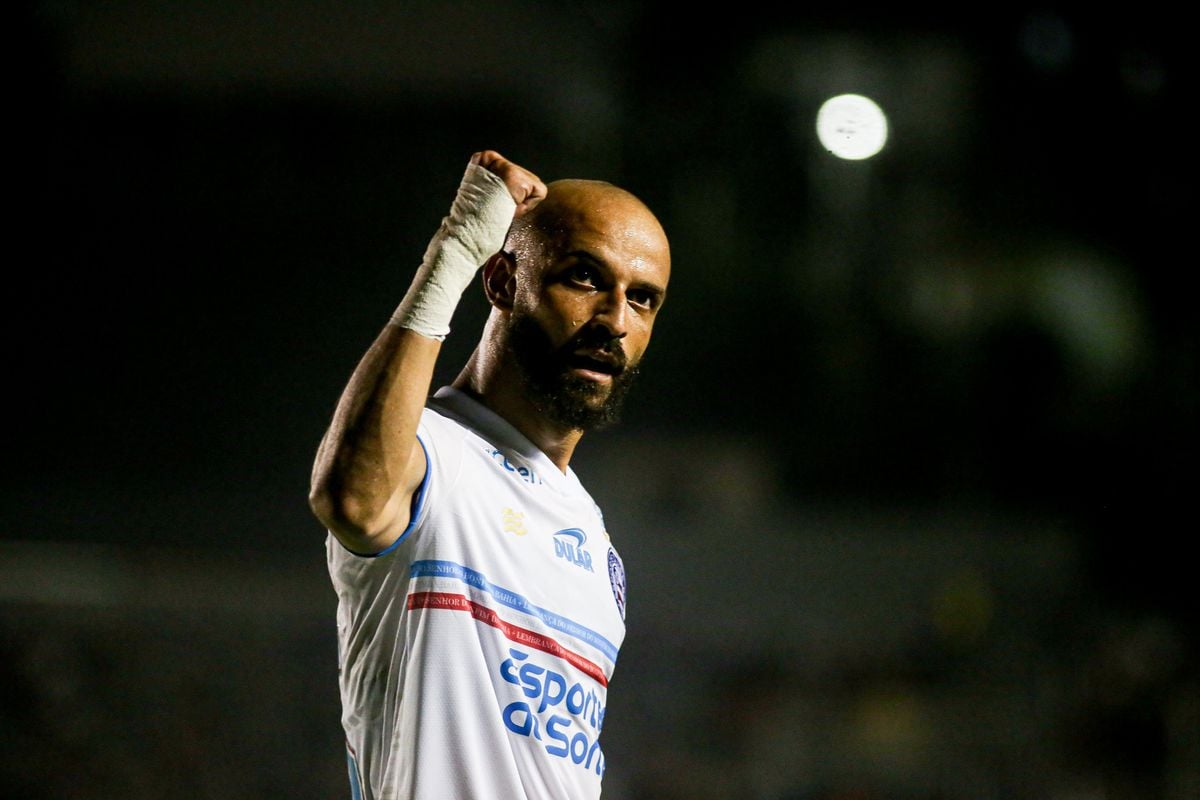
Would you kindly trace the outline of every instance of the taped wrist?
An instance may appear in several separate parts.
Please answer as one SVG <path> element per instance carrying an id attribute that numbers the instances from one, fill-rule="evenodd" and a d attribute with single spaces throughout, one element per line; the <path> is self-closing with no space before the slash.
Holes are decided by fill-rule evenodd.
<path id="1" fill-rule="evenodd" d="M 479 267 L 502 247 L 516 210 L 516 204 L 503 180 L 478 164 L 469 164 L 450 210 L 426 249 L 423 261 L 406 295 L 392 316 L 392 323 L 442 341 L 450 330 L 450 320 L 463 292 L 472 280 Z"/>

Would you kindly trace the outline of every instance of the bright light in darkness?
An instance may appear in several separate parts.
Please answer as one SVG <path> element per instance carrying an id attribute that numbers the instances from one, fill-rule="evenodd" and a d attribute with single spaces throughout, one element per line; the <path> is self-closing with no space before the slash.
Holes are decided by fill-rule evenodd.
<path id="1" fill-rule="evenodd" d="M 888 131 L 887 119 L 877 104 L 865 96 L 853 94 L 844 94 L 829 99 L 821 107 L 817 115 L 816 125 L 819 138 L 824 147 L 837 157 L 849 160 L 860 160 L 872 157 L 882 149 L 887 139 Z"/>

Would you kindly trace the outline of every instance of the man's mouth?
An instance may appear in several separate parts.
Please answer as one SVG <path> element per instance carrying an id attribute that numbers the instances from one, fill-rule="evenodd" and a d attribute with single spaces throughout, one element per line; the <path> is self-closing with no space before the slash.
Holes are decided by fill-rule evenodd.
<path id="1" fill-rule="evenodd" d="M 608 380 L 621 374 L 625 368 L 624 359 L 617 355 L 611 354 L 601 350 L 581 350 L 574 353 L 568 358 L 567 363 L 571 369 L 587 377 L 591 377 L 596 380 Z"/>

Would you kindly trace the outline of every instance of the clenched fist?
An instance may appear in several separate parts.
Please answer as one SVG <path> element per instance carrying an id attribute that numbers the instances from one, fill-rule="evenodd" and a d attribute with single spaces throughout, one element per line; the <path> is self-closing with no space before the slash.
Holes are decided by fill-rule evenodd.
<path id="1" fill-rule="evenodd" d="M 515 216 L 520 216 L 545 198 L 548 189 L 538 176 L 507 159 L 494 150 L 485 150 L 472 155 L 470 162 L 483 167 L 504 181 L 517 205 Z"/>

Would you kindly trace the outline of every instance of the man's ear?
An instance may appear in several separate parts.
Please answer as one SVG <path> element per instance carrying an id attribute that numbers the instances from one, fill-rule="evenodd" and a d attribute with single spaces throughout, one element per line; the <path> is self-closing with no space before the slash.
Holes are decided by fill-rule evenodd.
<path id="1" fill-rule="evenodd" d="M 500 309 L 509 310 L 513 307 L 516 289 L 516 265 L 515 260 L 511 254 L 501 250 L 489 258 L 483 266 L 482 275 L 486 297 L 491 305 Z"/>

